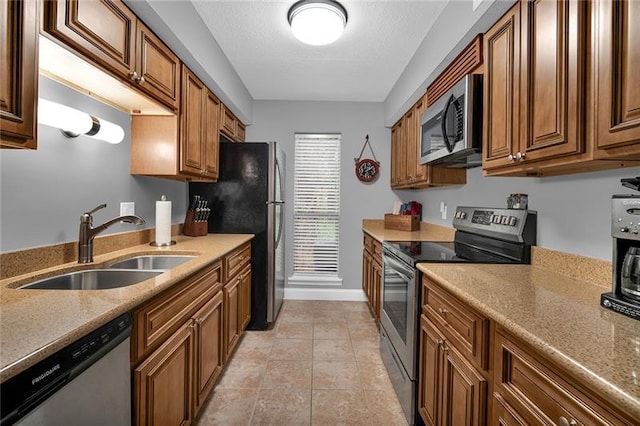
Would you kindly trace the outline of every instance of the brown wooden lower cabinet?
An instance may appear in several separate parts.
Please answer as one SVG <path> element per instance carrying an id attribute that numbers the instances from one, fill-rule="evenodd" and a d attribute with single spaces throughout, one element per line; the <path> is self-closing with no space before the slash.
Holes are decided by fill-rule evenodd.
<path id="1" fill-rule="evenodd" d="M 526 426 L 527 424 L 505 400 L 499 393 L 494 393 L 493 402 L 493 415 L 491 424 L 503 426 Z"/>
<path id="2" fill-rule="evenodd" d="M 193 326 L 192 322 L 187 322 L 180 328 L 159 348 L 154 352 L 139 366 L 134 371 L 134 417 L 136 425 L 156 426 L 167 425 L 188 425 L 192 419 L 192 389 L 194 338 Z"/>
<path id="3" fill-rule="evenodd" d="M 239 320 L 239 311 L 241 295 L 240 294 L 240 281 L 237 277 L 230 280 L 224 287 L 224 317 L 225 321 L 224 331 L 225 353 L 225 359 L 228 359 L 238 343 L 241 332 L 241 324 Z"/>
<path id="4" fill-rule="evenodd" d="M 580 424 L 591 425 L 621 425 L 634 424 L 617 417 L 618 411 L 614 408 L 598 402 L 574 385 L 571 377 L 556 370 L 539 355 L 504 332 L 498 331 L 495 335 L 495 353 L 494 382 L 496 398 L 501 400 L 502 408 L 498 407 L 498 413 L 494 413 L 494 418 L 509 407 L 509 415 L 516 419 L 521 418 L 517 424 L 533 424 L 576 425 Z"/>
<path id="5" fill-rule="evenodd" d="M 224 353 L 223 326 L 224 322 L 223 305 L 223 292 L 220 291 L 196 313 L 195 318 L 195 387 L 195 411 L 196 413 L 205 400 L 220 374 L 224 364 Z"/>
<path id="6" fill-rule="evenodd" d="M 368 305 L 378 324 L 380 319 L 382 280 L 382 250 L 381 243 L 373 240 L 371 236 L 365 234 L 364 241 L 362 277 L 362 287 L 367 299 Z"/>
<path id="7" fill-rule="evenodd" d="M 485 425 L 487 420 L 487 397 L 488 381 L 447 340 L 437 327 L 422 314 L 421 321 L 418 410 L 426 425 Z"/>
<path id="8" fill-rule="evenodd" d="M 138 426 L 159 425 L 189 425 L 214 387 L 251 317 L 251 274 L 250 257 L 243 256 L 248 252 L 245 245 L 181 282 L 176 284 L 133 311 L 132 350 L 134 424 Z M 222 286 L 222 276 L 228 276 L 229 265 L 235 265 L 236 258 L 242 258 L 241 271 L 230 278 L 226 285 Z"/>

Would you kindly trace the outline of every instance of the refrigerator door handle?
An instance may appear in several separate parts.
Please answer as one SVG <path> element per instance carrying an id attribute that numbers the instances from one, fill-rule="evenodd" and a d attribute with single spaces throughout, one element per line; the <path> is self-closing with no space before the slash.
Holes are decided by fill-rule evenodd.
<path id="1" fill-rule="evenodd" d="M 270 204 L 281 205 L 286 203 L 283 201 L 267 201 L 266 204 L 268 205 Z"/>
<path id="2" fill-rule="evenodd" d="M 278 234 L 276 238 L 275 247 L 276 248 L 279 246 L 283 228 L 283 220 L 284 220 L 283 216 L 283 212 L 280 212 L 279 219 L 279 225 Z M 281 205 L 285 203 L 281 202 L 278 202 L 280 203 L 275 203 Z"/>

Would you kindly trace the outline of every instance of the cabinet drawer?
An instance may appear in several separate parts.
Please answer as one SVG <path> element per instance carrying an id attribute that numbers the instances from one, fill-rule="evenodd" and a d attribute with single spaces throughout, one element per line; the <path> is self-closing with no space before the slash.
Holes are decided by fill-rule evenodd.
<path id="1" fill-rule="evenodd" d="M 221 288 L 221 262 L 218 261 L 204 271 L 199 273 L 161 294 L 133 312 L 132 353 L 132 362 L 135 362 L 146 355 L 162 342 L 201 307 L 205 302 L 216 294 Z"/>
<path id="2" fill-rule="evenodd" d="M 379 241 L 375 240 L 373 242 L 373 251 L 372 253 L 374 257 L 377 261 L 381 263 L 382 261 L 382 245 Z"/>
<path id="3" fill-rule="evenodd" d="M 495 389 L 504 399 L 524 420 L 525 424 L 559 424 L 620 425 L 625 424 L 606 411 L 594 401 L 570 384 L 532 355 L 531 351 L 515 343 L 511 338 L 500 332 L 495 333 Z"/>
<path id="4" fill-rule="evenodd" d="M 364 247 L 368 252 L 373 253 L 373 246 L 374 240 L 369 234 L 365 233 L 364 232 L 364 236 L 363 243 Z"/>
<path id="5" fill-rule="evenodd" d="M 251 246 L 250 242 L 245 244 L 228 255 L 224 259 L 224 276 L 223 281 L 226 283 L 231 278 L 236 275 L 250 262 L 251 256 Z"/>
<path id="6" fill-rule="evenodd" d="M 441 328 L 446 337 L 468 358 L 474 361 L 481 368 L 485 370 L 488 368 L 489 330 L 489 320 L 460 302 L 428 278 L 423 277 L 423 310 L 428 318 Z"/>

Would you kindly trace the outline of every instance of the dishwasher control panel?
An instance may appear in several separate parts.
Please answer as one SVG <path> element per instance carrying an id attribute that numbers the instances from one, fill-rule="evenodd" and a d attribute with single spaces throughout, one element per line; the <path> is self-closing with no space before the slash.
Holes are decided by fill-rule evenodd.
<path id="1" fill-rule="evenodd" d="M 1 415 L 0 424 L 11 424 L 18 420 L 58 390 L 93 364 L 112 349 L 130 336 L 131 326 L 131 318 L 129 313 L 125 313 L 81 338 L 8 380 L 0 384 L 1 404 Z"/>

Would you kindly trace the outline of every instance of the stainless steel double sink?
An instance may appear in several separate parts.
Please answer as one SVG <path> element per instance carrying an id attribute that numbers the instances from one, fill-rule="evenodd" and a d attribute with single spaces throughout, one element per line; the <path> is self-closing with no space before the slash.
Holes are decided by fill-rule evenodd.
<path id="1" fill-rule="evenodd" d="M 100 290 L 117 288 L 129 286 L 157 276 L 196 257 L 187 255 L 144 255 L 124 259 L 108 265 L 105 269 L 90 269 L 65 273 L 33 282 L 20 287 L 20 289 L 43 289 L 66 290 Z"/>

